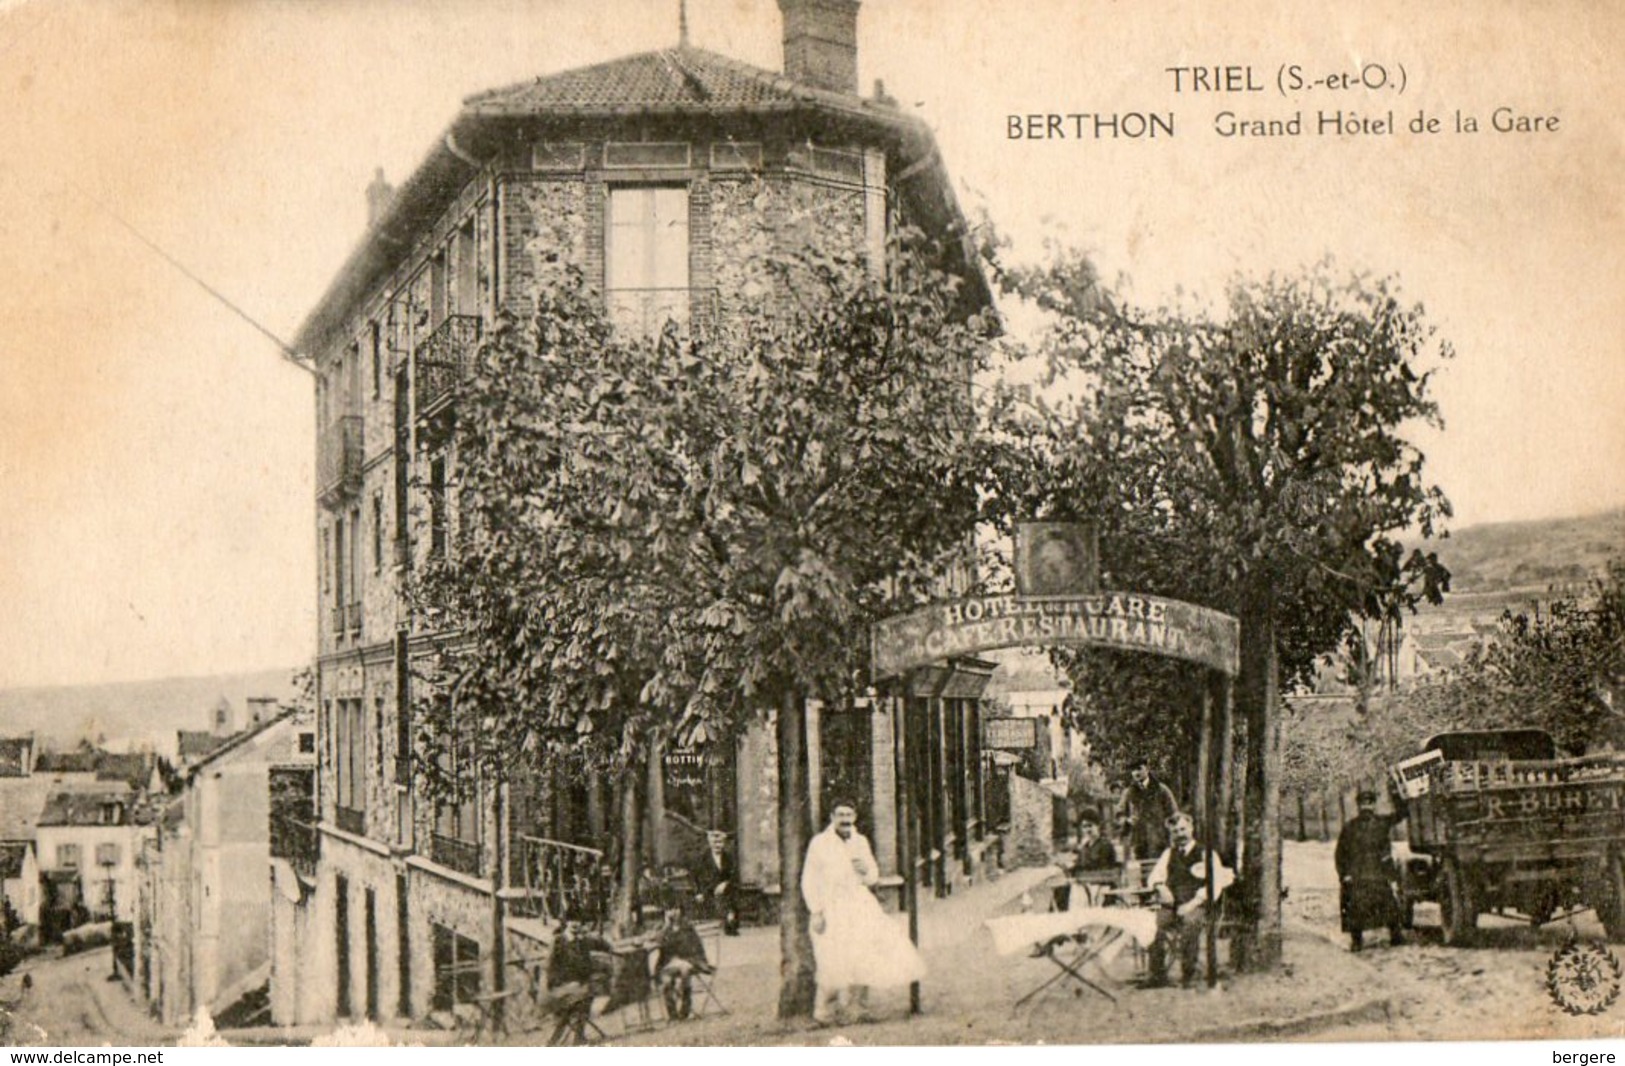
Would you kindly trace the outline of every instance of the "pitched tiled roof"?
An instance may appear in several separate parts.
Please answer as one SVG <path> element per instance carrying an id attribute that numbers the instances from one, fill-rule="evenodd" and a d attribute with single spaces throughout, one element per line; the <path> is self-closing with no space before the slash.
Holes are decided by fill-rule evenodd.
<path id="1" fill-rule="evenodd" d="M 130 789 L 122 784 L 103 783 L 103 787 L 90 791 L 58 789 L 49 794 L 37 824 L 41 826 L 84 826 L 104 824 L 102 811 L 104 804 L 117 803 L 122 805 L 121 817 L 115 824 L 130 825 L 133 801 Z"/>
<path id="2" fill-rule="evenodd" d="M 576 114 L 583 115 L 620 115 L 646 113 L 737 112 L 785 111 L 808 104 L 857 113 L 897 116 L 896 108 L 853 95 L 816 88 L 706 50 L 683 46 L 625 57 L 476 94 L 465 99 L 465 110 L 484 115 Z"/>
<path id="3" fill-rule="evenodd" d="M 178 753 L 180 758 L 189 760 L 205 756 L 225 742 L 225 738 L 208 731 L 192 731 L 182 730 L 177 732 Z"/>
<path id="4" fill-rule="evenodd" d="M 37 756 L 35 769 L 37 773 L 91 773 L 95 772 L 99 751 L 74 750 L 65 752 L 43 752 Z"/>
<path id="5" fill-rule="evenodd" d="M 28 849 L 32 846 L 30 842 L 22 841 L 0 842 L 0 881 L 22 877 L 24 863 Z"/>
<path id="6" fill-rule="evenodd" d="M 150 780 L 154 758 L 150 753 L 104 753 L 98 761 L 96 775 L 98 781 L 116 781 L 128 784 L 132 790 L 143 791 Z"/>
<path id="7" fill-rule="evenodd" d="M 387 209 L 369 229 L 293 339 L 296 349 L 313 358 L 344 324 L 357 301 L 410 252 L 423 228 L 447 205 L 477 169 L 474 159 L 491 150 L 510 122 L 646 115 L 701 116 L 810 114 L 866 126 L 905 148 L 903 193 L 921 212 L 926 230 L 961 238 L 964 222 L 927 125 L 889 102 L 814 87 L 718 54 L 684 45 L 554 74 L 470 96 L 449 129 L 399 189 Z M 967 268 L 978 303 L 989 304 L 992 299 L 979 268 Z M 966 262 L 973 260 L 967 245 Z"/>

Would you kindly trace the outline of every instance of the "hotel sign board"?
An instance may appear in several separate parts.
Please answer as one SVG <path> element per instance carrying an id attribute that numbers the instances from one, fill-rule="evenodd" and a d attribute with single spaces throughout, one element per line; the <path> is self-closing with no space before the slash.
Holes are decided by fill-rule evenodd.
<path id="1" fill-rule="evenodd" d="M 1103 592 L 1090 595 L 1031 597 L 993 595 L 942 602 L 879 622 L 872 631 L 872 667 L 875 678 L 893 677 L 940 660 L 1008 647 L 1091 647 L 1159 654 L 1194 662 L 1234 677 L 1239 668 L 1239 622 L 1230 615 L 1186 602 L 1135 593 Z"/>
<path id="2" fill-rule="evenodd" d="M 1029 750 L 1039 747 L 1038 719 L 1030 717 L 997 717 L 985 719 L 983 723 L 983 746 L 988 749 L 1009 750 Z"/>

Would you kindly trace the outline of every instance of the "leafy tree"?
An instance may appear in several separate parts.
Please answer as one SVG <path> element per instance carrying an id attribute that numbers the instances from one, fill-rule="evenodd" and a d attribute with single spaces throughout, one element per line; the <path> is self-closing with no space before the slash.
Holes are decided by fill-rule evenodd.
<path id="1" fill-rule="evenodd" d="M 1355 750 L 1366 766 L 1380 766 L 1412 751 L 1427 735 L 1448 730 L 1535 727 L 1549 730 L 1561 749 L 1579 753 L 1594 745 L 1622 745 L 1621 695 L 1625 693 L 1625 564 L 1615 561 L 1583 597 L 1561 597 L 1541 609 L 1503 613 L 1496 639 L 1477 644 L 1450 673 L 1374 699 L 1363 713 Z"/>
<path id="2" fill-rule="evenodd" d="M 634 852 L 636 780 L 656 737 L 692 744 L 719 743 L 770 712 L 777 722 L 781 893 L 781 1017 L 810 1013 L 813 993 L 808 917 L 796 888 L 809 835 L 805 701 L 839 703 L 864 682 L 869 623 L 920 602 L 970 541 L 977 503 L 969 380 L 984 360 L 986 323 L 965 308 L 956 280 L 936 267 L 936 254 L 905 235 L 891 248 L 885 278 L 860 259 L 809 251 L 755 263 L 776 296 L 750 313 L 725 314 L 682 337 L 672 329 L 653 342 L 629 340 L 611 330 L 596 296 L 575 279 L 542 296 L 534 325 L 499 327 L 456 402 L 461 527 L 457 547 L 426 573 L 420 603 L 438 627 L 457 633 L 442 661 L 441 690 L 457 696 L 426 704 L 428 732 L 442 746 L 449 736 L 489 778 L 510 774 L 516 757 L 538 762 L 565 753 L 614 769 L 631 804 L 622 807 L 627 857 Z M 444 759 L 427 764 L 449 794 L 463 778 Z"/>
<path id="3" fill-rule="evenodd" d="M 1587 598 L 1562 597 L 1551 602 L 1546 610 L 1503 614 L 1500 639 L 1485 646 L 1477 660 L 1464 669 L 1461 684 L 1486 684 L 1507 724 L 1537 725 L 1550 731 L 1561 748 L 1580 753 L 1595 743 L 1621 744 L 1624 709 L 1619 702 L 1625 694 L 1625 563 L 1613 560 L 1604 576 L 1593 581 Z"/>
<path id="4" fill-rule="evenodd" d="M 1242 659 L 1238 690 L 1238 732 L 1245 737 L 1246 830 L 1243 880 L 1255 925 L 1245 945 L 1255 963 L 1268 966 L 1279 960 L 1281 687 L 1309 677 L 1318 657 L 1336 648 L 1356 611 L 1376 615 L 1440 596 L 1449 576 L 1430 553 L 1401 551 L 1395 535 L 1416 526 L 1426 537 L 1450 511 L 1443 495 L 1423 479 L 1423 453 L 1405 436 L 1414 426 L 1439 422 L 1425 363 L 1450 351 L 1436 342 L 1421 307 L 1402 303 L 1393 280 L 1338 275 L 1327 262 L 1302 273 L 1232 281 L 1223 305 L 1140 308 L 1079 296 L 1096 281 L 1075 256 L 1047 268 L 1007 272 L 1003 284 L 1048 311 L 1051 326 L 1037 348 L 1049 367 L 1043 391 L 1004 394 L 997 409 L 996 496 L 1006 522 L 1022 515 L 1099 521 L 1103 578 L 1108 587 L 1146 590 L 1209 605 L 1241 618 Z M 1078 690 L 1110 716 L 1136 699 L 1130 686 L 1090 653 L 1068 659 Z M 1169 701 L 1127 717 L 1148 735 L 1191 737 L 1189 705 Z"/>

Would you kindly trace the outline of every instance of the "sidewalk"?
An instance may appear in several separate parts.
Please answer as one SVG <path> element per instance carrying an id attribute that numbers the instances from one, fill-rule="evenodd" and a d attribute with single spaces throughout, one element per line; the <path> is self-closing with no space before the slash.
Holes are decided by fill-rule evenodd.
<path id="1" fill-rule="evenodd" d="M 779 983 L 777 928 L 753 929 L 726 941 L 716 990 L 732 1013 L 670 1025 L 622 1039 L 612 1023 L 605 1029 L 617 1042 L 642 1045 L 824 1045 L 834 1041 L 865 1045 L 1015 1043 L 1079 1044 L 1294 1040 L 1337 1026 L 1384 1021 L 1390 1008 L 1387 990 L 1372 966 L 1306 927 L 1288 927 L 1284 946 L 1286 966 L 1272 974 L 1222 977 L 1217 989 L 1140 989 L 1131 983 L 1115 986 L 1116 1004 L 1092 992 L 1077 997 L 1057 987 L 1016 1012 L 1011 1004 L 1054 971 L 1047 960 L 996 955 L 983 924 L 988 918 L 1021 910 L 1021 896 L 1050 875 L 1048 869 L 1023 869 L 959 891 L 946 900 L 921 900 L 920 944 L 931 970 L 922 986 L 922 1015 L 908 1017 L 907 990 L 876 992 L 872 1004 L 877 1021 L 829 1030 L 803 1023 L 786 1028 L 775 1018 Z M 1036 907 L 1045 905 L 1037 891 L 1031 893 Z M 1125 970 L 1125 958 L 1113 971 Z"/>

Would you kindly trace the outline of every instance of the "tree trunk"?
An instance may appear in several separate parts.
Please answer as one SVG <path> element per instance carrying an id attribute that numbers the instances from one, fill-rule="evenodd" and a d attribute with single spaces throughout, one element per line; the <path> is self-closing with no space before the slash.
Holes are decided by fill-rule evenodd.
<path id="1" fill-rule="evenodd" d="M 1247 744 L 1245 841 L 1243 871 L 1250 919 L 1245 954 L 1248 967 L 1257 970 L 1273 969 L 1281 959 L 1281 821 L 1279 783 L 1281 759 L 1278 667 L 1273 596 L 1265 591 L 1243 621 L 1243 690 L 1246 695 Z"/>
<path id="2" fill-rule="evenodd" d="M 1217 807 L 1219 827 L 1218 838 L 1214 843 L 1220 853 L 1233 865 L 1235 860 L 1235 842 L 1237 838 L 1234 813 L 1235 748 L 1234 725 L 1235 678 L 1225 678 L 1218 725 L 1217 750 Z"/>
<path id="3" fill-rule="evenodd" d="M 1213 796 L 1213 772 L 1215 719 L 1213 713 L 1212 686 L 1205 672 L 1200 677 L 1200 724 L 1198 739 L 1193 806 L 1197 830 L 1204 844 L 1216 848 Z"/>
<path id="4" fill-rule="evenodd" d="M 655 729 L 650 736 L 648 751 L 646 802 L 648 821 L 648 851 L 653 869 L 662 874 L 668 859 L 665 846 L 665 814 L 664 775 L 663 770 L 665 747 L 665 737 L 662 731 Z"/>
<path id="5" fill-rule="evenodd" d="M 628 936 L 634 932 L 639 875 L 642 867 L 642 799 L 641 774 L 638 767 L 631 767 L 617 775 L 615 789 L 620 816 L 621 846 L 619 858 L 619 873 L 611 917 L 612 926 L 618 936 Z"/>
<path id="6" fill-rule="evenodd" d="M 806 719 L 803 698 L 794 686 L 786 684 L 781 691 L 776 724 L 778 772 L 778 822 L 780 857 L 780 917 L 781 977 L 778 1018 L 787 1019 L 811 1016 L 815 995 L 815 970 L 809 926 L 809 914 L 800 891 L 801 874 L 811 831 L 810 825 Z"/>

